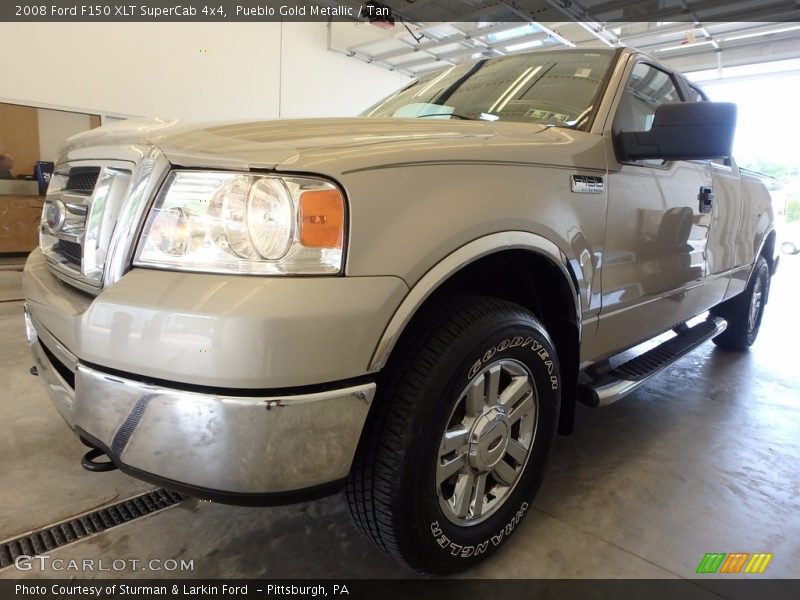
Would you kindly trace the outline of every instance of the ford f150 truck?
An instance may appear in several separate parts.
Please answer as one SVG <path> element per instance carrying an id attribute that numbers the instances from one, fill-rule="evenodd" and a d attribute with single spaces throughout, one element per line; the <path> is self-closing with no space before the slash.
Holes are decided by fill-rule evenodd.
<path id="1" fill-rule="evenodd" d="M 745 351 L 756 339 L 777 261 L 770 198 L 761 181 L 740 171 L 731 155 L 736 106 L 712 103 L 679 73 L 634 50 L 575 50 L 507 56 L 455 66 L 417 80 L 355 118 L 205 124 L 156 121 L 117 124 L 74 137 L 63 146 L 41 216 L 41 246 L 27 260 L 24 278 L 27 332 L 37 369 L 63 418 L 90 449 L 82 463 L 91 470 L 118 468 L 135 477 L 204 499 L 254 505 L 294 502 L 344 490 L 357 526 L 382 549 L 417 570 L 442 573 L 462 569 L 487 556 L 507 540 L 531 504 L 556 435 L 572 431 L 576 401 L 599 407 L 621 398 L 709 338 L 725 350 Z M 674 329 L 667 341 L 621 364 L 614 356 Z"/>

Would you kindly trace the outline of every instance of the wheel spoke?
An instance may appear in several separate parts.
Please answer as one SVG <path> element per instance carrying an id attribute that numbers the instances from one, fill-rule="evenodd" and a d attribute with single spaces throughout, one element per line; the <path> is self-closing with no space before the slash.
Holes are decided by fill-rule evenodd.
<path id="1" fill-rule="evenodd" d="M 483 410 L 484 404 L 484 395 L 485 377 L 481 376 L 474 381 L 470 386 L 467 394 L 466 405 L 466 415 L 470 417 L 478 417 Z"/>
<path id="2" fill-rule="evenodd" d="M 439 506 L 450 521 L 459 525 L 482 522 L 498 510 L 513 491 L 529 458 L 536 434 L 538 415 L 538 399 L 532 374 L 525 364 L 517 360 L 504 357 L 485 366 L 463 389 L 448 418 L 448 425 L 441 437 L 435 474 Z"/>
<path id="3" fill-rule="evenodd" d="M 527 394 L 531 392 L 531 386 L 526 375 L 521 377 L 515 377 L 502 393 L 498 402 L 508 409 L 512 408 L 516 403 Z"/>
<path id="4" fill-rule="evenodd" d="M 528 449 L 523 446 L 522 444 L 517 441 L 512 439 L 509 442 L 506 450 L 509 455 L 520 465 L 524 464 L 526 458 L 528 453 Z"/>
<path id="5" fill-rule="evenodd" d="M 471 503 L 475 480 L 475 476 L 471 471 L 461 476 L 460 476 L 456 484 L 453 498 L 454 504 L 454 511 L 457 517 L 463 518 L 468 515 Z"/>
<path id="6" fill-rule="evenodd" d="M 502 367 L 499 364 L 489 369 L 488 374 L 488 386 L 486 394 L 486 404 L 492 406 L 499 403 L 499 388 L 500 376 Z"/>
<path id="7" fill-rule="evenodd" d="M 534 403 L 532 394 L 529 394 L 509 415 L 509 423 L 512 425 L 530 413 L 534 407 Z"/>
<path id="8" fill-rule="evenodd" d="M 439 465 L 437 469 L 437 485 L 439 485 L 453 475 L 463 468 L 466 463 L 466 459 L 465 455 L 461 454 L 454 458 Z"/>
<path id="9" fill-rule="evenodd" d="M 751 303 L 749 314 L 748 323 L 749 329 L 752 331 L 755 327 L 757 321 L 761 303 L 761 297 L 762 295 L 760 287 L 755 290 L 752 298 Z"/>
<path id="10" fill-rule="evenodd" d="M 475 478 L 474 490 L 474 498 L 472 510 L 472 516 L 475 517 L 481 516 L 483 510 L 483 506 L 485 494 L 485 486 L 488 473 L 482 473 Z"/>
<path id="11" fill-rule="evenodd" d="M 446 431 L 440 446 L 440 455 L 447 455 L 460 448 L 467 445 L 468 442 L 469 430 L 464 427 L 447 431 Z"/>
<path id="12" fill-rule="evenodd" d="M 496 478 L 502 483 L 506 485 L 511 485 L 514 481 L 516 477 L 516 470 L 505 462 L 503 459 L 495 467 L 493 471 Z"/>

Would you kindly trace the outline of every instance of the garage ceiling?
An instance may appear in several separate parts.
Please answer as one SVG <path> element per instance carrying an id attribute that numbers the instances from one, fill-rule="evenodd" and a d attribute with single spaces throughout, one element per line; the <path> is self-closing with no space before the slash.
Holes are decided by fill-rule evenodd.
<path id="1" fill-rule="evenodd" d="M 649 53 L 685 73 L 696 72 L 699 81 L 752 75 L 756 70 L 742 67 L 773 62 L 772 71 L 800 71 L 800 4 L 794 1 L 739 2 L 728 0 L 609 0 L 605 1 L 535 0 L 500 1 L 494 0 L 417 0 L 403 2 L 389 2 L 398 18 L 395 26 L 375 39 L 341 48 L 348 55 L 390 70 L 416 76 L 462 62 L 534 50 L 570 47 L 633 47 Z M 442 22 L 441 16 L 452 15 L 454 20 Z"/>

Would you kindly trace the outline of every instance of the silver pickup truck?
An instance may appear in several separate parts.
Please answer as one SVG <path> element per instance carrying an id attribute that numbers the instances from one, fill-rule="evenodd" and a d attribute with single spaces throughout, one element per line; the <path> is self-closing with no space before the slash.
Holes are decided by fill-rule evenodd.
<path id="1" fill-rule="evenodd" d="M 511 535 L 533 500 L 556 434 L 572 431 L 576 400 L 598 407 L 620 399 L 709 338 L 725 350 L 745 350 L 755 341 L 775 268 L 775 234 L 769 194 L 758 179 L 740 171 L 731 155 L 736 106 L 710 102 L 682 76 L 644 55 L 625 49 L 575 50 L 507 56 L 452 67 L 420 79 L 354 118 L 191 125 L 164 121 L 122 123 L 74 137 L 63 147 L 43 210 L 40 247 L 28 259 L 24 278 L 27 330 L 38 372 L 65 421 L 91 450 L 81 459 L 88 470 L 120 469 L 131 475 L 187 494 L 221 502 L 257 505 L 294 502 L 344 490 L 355 522 L 380 548 L 419 571 L 444 573 L 466 568 L 492 553 Z M 621 364 L 614 356 L 673 329 L 667 341 Z"/>

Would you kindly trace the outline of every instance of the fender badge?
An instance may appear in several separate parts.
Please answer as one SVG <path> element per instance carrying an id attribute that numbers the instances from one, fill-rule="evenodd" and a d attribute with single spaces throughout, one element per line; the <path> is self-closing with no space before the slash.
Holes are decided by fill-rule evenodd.
<path id="1" fill-rule="evenodd" d="M 604 192 L 604 182 L 603 177 L 595 176 L 571 175 L 571 191 L 574 193 L 589 193 L 596 194 Z"/>

